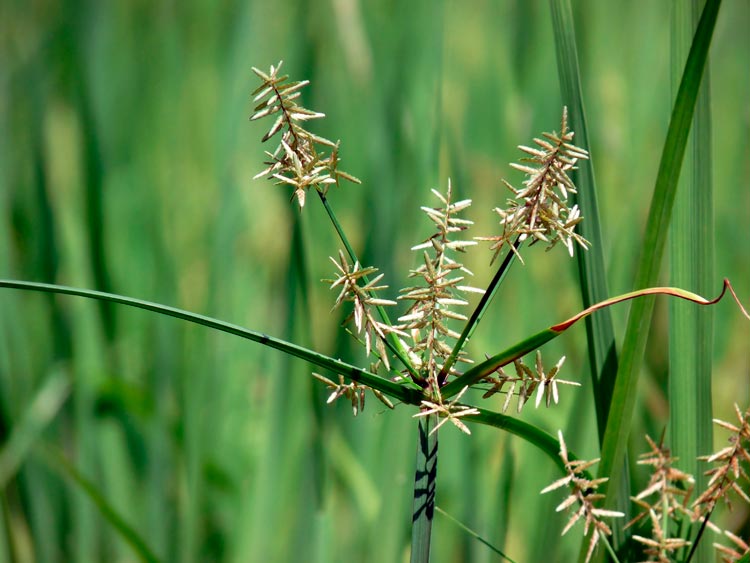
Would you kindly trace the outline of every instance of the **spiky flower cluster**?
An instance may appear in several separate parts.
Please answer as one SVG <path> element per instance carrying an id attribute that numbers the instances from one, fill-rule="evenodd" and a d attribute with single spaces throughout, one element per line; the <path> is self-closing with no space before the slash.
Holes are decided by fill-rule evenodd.
<path id="1" fill-rule="evenodd" d="M 541 491 L 542 494 L 567 486 L 571 491 L 568 497 L 555 508 L 557 512 L 567 509 L 577 504 L 577 508 L 562 531 L 563 535 L 567 533 L 578 520 L 583 519 L 584 523 L 584 536 L 588 535 L 591 530 L 591 535 L 585 561 L 589 562 L 599 541 L 613 534 L 608 524 L 604 522 L 603 518 L 612 518 L 625 516 L 620 512 L 598 508 L 594 505 L 603 499 L 604 495 L 596 492 L 599 486 L 609 479 L 603 478 L 592 479 L 587 476 L 587 470 L 600 460 L 589 461 L 569 459 L 567 448 L 561 431 L 557 431 L 560 444 L 560 457 L 564 464 L 567 475 L 553 483 Z"/>
<path id="2" fill-rule="evenodd" d="M 437 432 L 442 425 L 449 421 L 460 430 L 469 436 L 471 433 L 469 429 L 460 419 L 465 416 L 479 414 L 479 410 L 475 408 L 460 404 L 459 401 L 468 389 L 467 385 L 456 395 L 454 399 L 446 403 L 442 399 L 438 391 L 435 401 L 422 400 L 420 412 L 414 415 L 415 418 L 438 414 L 441 418 L 440 422 L 431 430 L 430 434 Z"/>
<path id="3" fill-rule="evenodd" d="M 338 169 L 339 160 L 338 153 L 339 144 L 309 132 L 300 123 L 324 117 L 325 114 L 309 110 L 298 105 L 296 101 L 301 94 L 301 89 L 310 83 L 306 80 L 286 83 L 287 75 L 279 76 L 282 61 L 275 66 L 271 66 L 268 74 L 254 67 L 253 71 L 263 82 L 253 93 L 253 102 L 258 104 L 254 109 L 254 113 L 250 119 L 254 120 L 278 114 L 274 123 L 262 139 L 263 143 L 283 131 L 279 144 L 273 152 L 265 152 L 270 159 L 266 164 L 267 168 L 257 174 L 254 178 L 267 177 L 277 180 L 277 184 L 282 184 L 291 186 L 300 208 L 304 207 L 307 191 L 313 186 L 324 195 L 331 184 L 338 184 L 341 178 L 360 184 L 358 179 Z M 325 150 L 331 150 L 326 157 Z"/>
<path id="4" fill-rule="evenodd" d="M 358 334 L 363 334 L 367 356 L 371 354 L 373 343 L 380 359 L 389 371 L 390 365 L 386 348 L 386 338 L 388 333 L 406 334 L 396 328 L 375 319 L 372 312 L 372 307 L 397 305 L 395 301 L 375 297 L 377 291 L 387 289 L 387 285 L 378 285 L 384 274 L 379 274 L 370 281 L 367 277 L 377 273 L 377 268 L 372 267 L 362 268 L 357 261 L 351 266 L 343 252 L 339 250 L 339 261 L 331 259 L 338 271 L 337 278 L 333 280 L 323 280 L 331 283 L 331 289 L 341 287 L 340 292 L 333 307 L 339 307 L 345 300 L 353 303 L 352 313 L 345 319 L 345 323 L 353 320 Z"/>
<path id="5" fill-rule="evenodd" d="M 730 503 L 729 494 L 732 491 L 749 504 L 750 498 L 740 485 L 742 481 L 749 482 L 746 466 L 750 459 L 750 410 L 743 413 L 735 403 L 735 413 L 738 420 L 738 424 L 731 424 L 715 418 L 714 423 L 732 432 L 729 439 L 730 445 L 709 456 L 698 458 L 717 465 L 706 473 L 710 478 L 706 491 L 697 498 L 694 504 L 698 506 L 704 506 L 710 512 L 721 498 Z"/>
<path id="6" fill-rule="evenodd" d="M 468 305 L 468 301 L 463 297 L 468 293 L 483 294 L 483 290 L 464 284 L 465 276 L 473 274 L 451 256 L 456 252 L 463 252 L 467 247 L 477 244 L 471 240 L 454 239 L 455 235 L 466 231 L 473 222 L 456 216 L 471 205 L 471 200 L 452 201 L 452 188 L 450 182 L 445 196 L 435 189 L 431 191 L 440 200 L 441 206 L 421 208 L 436 227 L 436 232 L 421 244 L 414 246 L 412 250 L 423 251 L 422 264 L 410 272 L 409 278 L 421 278 L 422 284 L 402 289 L 399 299 L 413 302 L 406 314 L 397 319 L 403 324 L 398 328 L 409 331 L 411 339 L 410 345 L 406 345 L 411 360 L 415 366 L 436 389 L 436 377 L 446 359 L 451 355 L 452 347 L 448 345 L 448 339 L 457 339 L 460 335 L 449 327 L 449 320 L 467 321 L 467 316 L 452 309 Z"/>
<path id="7" fill-rule="evenodd" d="M 631 500 L 643 510 L 627 524 L 626 528 L 648 518 L 651 528 L 650 538 L 634 534 L 633 538 L 645 546 L 644 554 L 648 556 L 648 561 L 663 563 L 670 563 L 669 555 L 691 544 L 681 537 L 672 537 L 672 532 L 680 532 L 680 523 L 696 521 L 697 513 L 689 508 L 689 502 L 693 491 L 694 477 L 674 467 L 675 458 L 671 456 L 670 451 L 661 444 L 657 445 L 650 437 L 645 436 L 651 450 L 639 457 L 638 464 L 650 466 L 652 470 L 649 482 L 645 489 Z M 674 524 L 674 530 L 669 529 L 670 524 Z"/>
<path id="8" fill-rule="evenodd" d="M 569 254 L 573 256 L 574 242 L 586 249 L 590 243 L 575 231 L 575 227 L 582 219 L 578 205 L 568 206 L 568 195 L 576 192 L 576 187 L 568 175 L 578 160 L 588 158 L 588 152 L 572 144 L 574 133 L 568 130 L 567 109 L 564 107 L 560 133 L 543 133 L 544 139 L 534 138 L 537 148 L 520 145 L 520 149 L 529 156 L 521 159 L 520 163 L 511 163 L 512 167 L 528 175 L 523 188 L 517 189 L 503 179 L 504 184 L 514 194 L 505 208 L 496 208 L 503 230 L 501 235 L 490 237 L 482 237 L 478 239 L 492 241 L 493 261 L 506 244 L 522 260 L 515 241 L 521 242 L 530 238 L 532 244 L 541 241 L 547 243 L 549 249 L 561 242 L 567 247 Z"/>
<path id="9" fill-rule="evenodd" d="M 483 398 L 488 398 L 496 394 L 505 393 L 506 397 L 501 412 L 507 412 L 512 397 L 517 394 L 517 412 L 521 412 L 528 400 L 537 392 L 535 405 L 538 409 L 544 396 L 547 408 L 553 401 L 556 405 L 559 401 L 558 384 L 580 386 L 580 383 L 561 379 L 556 377 L 565 360 L 565 355 L 560 359 L 556 365 L 546 373 L 542 363 L 541 351 L 537 350 L 534 371 L 519 359 L 514 361 L 515 375 L 508 375 L 501 366 L 497 371 L 498 376 L 487 376 L 482 380 L 492 385 L 490 389 L 484 393 Z"/>
<path id="10" fill-rule="evenodd" d="M 671 457 L 669 450 L 661 444 L 657 445 L 650 437 L 645 436 L 652 450 L 640 456 L 639 464 L 652 466 L 652 475 L 646 488 L 632 500 L 643 510 L 626 527 L 633 525 L 640 521 L 650 525 L 650 537 L 633 535 L 634 539 L 645 546 L 644 552 L 649 562 L 670 563 L 677 551 L 690 545 L 689 541 L 674 534 L 684 533 L 690 524 L 700 523 L 718 533 L 722 533 L 734 543 L 733 548 L 714 543 L 724 562 L 730 563 L 738 560 L 750 550 L 748 544 L 730 531 L 724 531 L 709 520 L 717 503 L 723 499 L 731 508 L 730 497 L 733 492 L 750 504 L 750 497 L 740 483 L 749 481 L 745 467 L 750 460 L 750 411 L 743 413 L 735 404 L 735 412 L 739 423 L 732 424 L 716 419 L 716 424 L 732 432 L 729 439 L 730 445 L 709 456 L 698 458 L 717 465 L 705 473 L 710 479 L 706 489 L 690 504 L 694 488 L 694 477 L 674 467 L 675 458 Z"/>
<path id="11" fill-rule="evenodd" d="M 386 406 L 390 409 L 394 408 L 393 403 L 384 395 L 379 391 L 353 381 L 347 384 L 343 375 L 339 375 L 339 383 L 336 383 L 322 375 L 313 372 L 314 377 L 325 384 L 332 392 L 326 402 L 330 404 L 342 397 L 350 400 L 354 417 L 364 410 L 366 391 L 370 391 Z"/>
<path id="12" fill-rule="evenodd" d="M 384 288 L 375 268 L 364 267 L 357 261 L 326 201 L 327 188 L 342 178 L 357 182 L 356 178 L 339 170 L 338 144 L 313 134 L 304 127 L 304 123 L 325 116 L 300 106 L 298 100 L 308 81 L 287 82 L 288 77 L 280 74 L 281 62 L 267 72 L 252 68 L 262 83 L 253 93 L 255 105 L 252 120 L 275 116 L 273 124 L 263 137 L 264 142 L 280 135 L 279 145 L 268 156 L 267 167 L 255 177 L 265 176 L 293 189 L 292 199 L 302 208 L 311 187 L 318 192 L 349 252 L 332 259 L 337 269 L 335 279 L 327 280 L 339 292 L 335 306 L 352 302 L 352 310 L 345 322 L 353 321 L 357 337 L 363 341 L 367 354 L 376 356 L 375 367 L 382 365 L 391 372 L 390 353 L 399 358 L 405 368 L 399 377 L 408 376 L 413 382 L 427 390 L 422 412 L 434 412 L 454 421 L 468 413 L 456 400 L 444 404 L 440 391 L 449 376 L 461 375 L 457 365 L 470 362 L 462 350 L 488 302 L 484 297 L 471 320 L 457 309 L 468 305 L 468 294 L 486 292 L 463 282 L 471 272 L 455 257 L 478 242 L 465 237 L 465 231 L 474 223 L 459 216 L 472 204 L 470 199 L 454 201 L 450 180 L 446 194 L 432 189 L 440 204 L 421 208 L 435 226 L 434 234 L 412 249 L 421 252 L 420 263 L 408 276 L 419 281 L 400 291 L 399 300 L 409 303 L 408 310 L 392 324 L 383 308 L 396 303 L 375 295 Z M 516 167 L 530 175 L 523 190 L 513 190 L 517 198 L 504 210 L 498 210 L 502 218 L 503 236 L 489 238 L 496 253 L 515 236 L 518 243 L 528 238 L 546 241 L 552 246 L 561 239 L 572 252 L 572 240 L 585 245 L 585 240 L 573 231 L 580 218 L 576 207 L 568 208 L 566 200 L 576 189 L 567 174 L 578 158 L 587 158 L 586 151 L 571 144 L 573 134 L 567 128 L 567 115 L 564 111 L 561 135 L 545 134 L 546 140 L 535 139 L 542 150 L 520 147 L 531 157 Z M 506 409 L 510 398 L 518 389 L 520 409 L 532 393 L 537 392 L 537 406 L 545 396 L 547 405 L 558 401 L 558 384 L 572 383 L 555 378 L 563 361 L 545 374 L 539 359 L 535 373 L 518 361 L 516 365 L 518 378 L 509 377 L 500 370 L 499 377 L 485 379 L 493 386 L 487 396 L 507 390 Z M 333 398 L 348 397 L 353 401 L 362 395 L 362 387 L 352 388 L 331 382 Z M 467 323 L 462 334 L 453 329 L 455 321 Z M 510 246 L 517 254 L 517 243 Z"/>

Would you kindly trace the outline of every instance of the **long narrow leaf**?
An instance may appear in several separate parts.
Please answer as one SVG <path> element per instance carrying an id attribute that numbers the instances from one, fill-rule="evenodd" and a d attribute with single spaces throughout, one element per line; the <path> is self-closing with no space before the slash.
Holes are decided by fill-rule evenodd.
<path id="1" fill-rule="evenodd" d="M 524 439 L 538 448 L 544 453 L 564 472 L 565 466 L 559 455 L 561 445 L 557 439 L 542 429 L 514 417 L 480 408 L 479 413 L 465 416 L 462 420 L 474 422 L 504 430 Z M 569 452 L 569 459 L 575 459 L 574 455 Z"/>
<path id="2" fill-rule="evenodd" d="M 584 309 L 607 298 L 608 294 L 603 252 L 604 245 L 602 239 L 594 172 L 594 160 L 589 139 L 582 92 L 574 23 L 570 0 L 550 0 L 558 70 L 563 102 L 569 109 L 570 128 L 576 133 L 576 144 L 589 150 L 589 158 L 578 162 L 574 180 L 578 190 L 574 197 L 585 219 L 577 227 L 581 235 L 592 243 L 589 251 L 576 253 L 582 300 Z M 599 439 L 603 438 L 611 397 L 614 378 L 606 376 L 617 371 L 617 358 L 612 319 L 609 311 L 605 310 L 600 314 L 586 319 L 587 349 L 594 392 Z"/>
<path id="3" fill-rule="evenodd" d="M 515 561 L 509 557 L 498 548 L 479 534 L 445 511 L 436 505 L 434 509 L 478 541 L 485 545 L 493 552 L 511 563 L 515 563 Z"/>
<path id="4" fill-rule="evenodd" d="M 281 351 L 342 375 L 348 379 L 369 386 L 405 403 L 420 404 L 421 394 L 418 390 L 394 383 L 384 378 L 351 365 L 286 341 L 233 324 L 209 317 L 177 308 L 129 297 L 90 290 L 52 284 L 11 280 L 0 280 L 0 287 L 12 288 L 49 293 L 73 295 L 98 300 L 102 300 L 142 309 L 187 321 L 244 338 Z"/>
<path id="5" fill-rule="evenodd" d="M 721 0 L 709 0 L 706 4 L 691 47 L 673 110 L 661 159 L 646 229 L 643 251 L 635 281 L 635 288 L 643 288 L 656 283 L 659 273 L 678 180 L 697 97 Z M 636 395 L 640 364 L 644 353 L 653 304 L 653 297 L 635 301 L 631 308 L 603 444 L 599 474 L 610 477 L 609 486 L 618 481 L 628 439 Z M 607 495 L 607 505 L 612 507 L 615 501 L 614 495 Z"/>
<path id="6" fill-rule="evenodd" d="M 701 305 L 711 305 L 720 301 L 729 289 L 740 307 L 739 302 L 728 280 L 725 280 L 722 291 L 718 297 L 710 300 L 694 293 L 677 288 L 667 287 L 653 287 L 631 292 L 605 300 L 589 307 L 569 319 L 538 332 L 520 342 L 476 365 L 448 384 L 442 389 L 441 393 L 444 399 L 453 396 L 466 386 L 470 386 L 477 382 L 494 371 L 535 350 L 561 334 L 579 321 L 586 318 L 594 313 L 607 308 L 612 305 L 626 301 L 636 299 L 636 303 L 647 300 L 651 300 L 656 295 L 667 295 L 680 298 Z"/>
<path id="7" fill-rule="evenodd" d="M 712 334 L 712 310 L 702 310 L 685 303 L 671 302 L 670 306 L 669 371 L 669 445 L 679 467 L 696 478 L 696 490 L 705 490 L 708 479 L 696 458 L 712 451 L 712 425 L 711 370 L 713 341 Z M 700 90 L 683 167 L 683 172 L 675 202 L 670 235 L 670 278 L 672 284 L 700 292 L 706 289 L 713 279 L 714 239 L 711 153 L 710 76 L 706 71 Z M 672 4 L 672 82 L 675 90 L 679 82 L 679 77 L 700 12 L 701 0 L 675 0 Z M 708 561 L 711 553 L 711 542 L 703 541 L 698 544 L 697 560 Z"/>

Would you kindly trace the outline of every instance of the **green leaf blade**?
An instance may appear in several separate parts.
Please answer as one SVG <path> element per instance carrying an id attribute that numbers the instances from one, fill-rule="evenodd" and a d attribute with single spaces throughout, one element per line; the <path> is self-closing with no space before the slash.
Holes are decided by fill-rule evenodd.
<path id="1" fill-rule="evenodd" d="M 636 289 L 656 285 L 663 256 L 680 171 L 684 156 L 696 101 L 721 1 L 709 0 L 706 5 L 695 35 L 675 103 L 661 159 L 648 219 L 643 250 L 635 282 Z M 625 340 L 613 394 L 613 399 L 604 437 L 599 475 L 610 477 L 609 491 L 617 490 L 611 485 L 620 479 L 620 466 L 625 454 L 636 395 L 640 365 L 644 354 L 654 298 L 647 297 L 633 302 L 628 319 Z M 607 505 L 612 506 L 615 500 L 614 494 L 607 494 Z"/>

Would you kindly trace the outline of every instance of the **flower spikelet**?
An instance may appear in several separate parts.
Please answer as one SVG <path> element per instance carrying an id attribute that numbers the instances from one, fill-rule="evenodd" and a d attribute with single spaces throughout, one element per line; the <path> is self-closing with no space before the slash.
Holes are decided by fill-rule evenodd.
<path id="1" fill-rule="evenodd" d="M 460 335 L 448 326 L 449 320 L 467 321 L 467 316 L 452 309 L 468 305 L 468 301 L 464 298 L 467 293 L 483 294 L 483 290 L 461 283 L 472 273 L 452 257 L 457 253 L 464 252 L 467 247 L 475 245 L 475 241 L 454 238 L 457 234 L 465 231 L 473 223 L 456 216 L 471 205 L 471 200 L 452 201 L 452 190 L 450 182 L 445 196 L 436 190 L 431 190 L 441 203 L 438 207 L 425 207 L 421 208 L 436 227 L 436 232 L 421 244 L 414 246 L 412 250 L 423 252 L 423 264 L 410 272 L 410 278 L 421 278 L 424 284 L 402 289 L 399 298 L 413 302 L 407 313 L 398 319 L 401 324 L 399 328 L 410 331 L 412 345 L 407 347 L 410 357 L 429 381 L 433 383 L 445 360 L 450 356 L 452 348 L 448 343 L 449 339 L 457 339 Z"/>
<path id="2" fill-rule="evenodd" d="M 514 361 L 515 375 L 508 375 L 502 367 L 495 371 L 499 376 L 486 376 L 483 381 L 491 384 L 490 389 L 484 393 L 483 398 L 488 398 L 493 395 L 505 393 L 506 397 L 501 412 L 506 412 L 510 404 L 511 398 L 517 393 L 517 409 L 519 414 L 531 396 L 537 392 L 535 405 L 538 409 L 543 397 L 548 408 L 553 401 L 556 405 L 559 401 L 558 384 L 580 386 L 580 383 L 561 379 L 556 377 L 565 361 L 564 355 L 553 368 L 545 372 L 542 362 L 541 351 L 537 351 L 534 371 L 530 368 L 520 359 Z"/>
<path id="3" fill-rule="evenodd" d="M 441 418 L 440 422 L 433 428 L 430 434 L 436 433 L 444 423 L 449 421 L 465 434 L 470 435 L 471 433 L 469 429 L 459 418 L 470 415 L 477 415 L 481 412 L 474 407 L 458 404 L 458 402 L 468 389 L 466 385 L 455 397 L 452 401 L 445 403 L 437 390 L 438 395 L 435 402 L 426 400 L 422 400 L 420 412 L 412 416 L 415 418 L 434 414 L 438 414 Z"/>
<path id="4" fill-rule="evenodd" d="M 750 552 L 750 545 L 740 537 L 728 531 L 724 531 L 724 534 L 735 544 L 732 548 L 716 543 L 713 544 L 716 549 L 721 554 L 723 563 L 733 563 L 739 561 L 744 556 Z"/>
<path id="5" fill-rule="evenodd" d="M 477 239 L 492 241 L 493 261 L 506 244 L 521 258 L 513 241 L 531 239 L 531 244 L 541 241 L 548 244 L 548 250 L 561 241 L 572 257 L 575 243 L 585 248 L 590 244 L 587 240 L 575 232 L 575 227 L 582 219 L 578 205 L 568 206 L 568 196 L 578 192 L 568 173 L 574 169 L 578 159 L 588 159 L 588 152 L 572 144 L 574 133 L 568 129 L 567 108 L 563 108 L 560 133 L 544 133 L 542 138 L 533 139 L 538 148 L 520 145 L 519 149 L 528 155 L 518 163 L 510 163 L 512 167 L 528 175 L 521 188 L 517 189 L 503 179 L 503 183 L 513 194 L 505 208 L 496 208 L 503 230 L 502 235 Z"/>
<path id="6" fill-rule="evenodd" d="M 363 335 L 367 355 L 370 355 L 374 346 L 386 369 L 390 369 L 389 359 L 386 350 L 386 338 L 389 333 L 396 333 L 406 337 L 406 333 L 377 320 L 371 312 L 371 307 L 396 305 L 395 301 L 379 298 L 375 296 L 377 292 L 389 287 L 385 285 L 377 285 L 384 276 L 380 274 L 368 281 L 368 277 L 377 273 L 377 268 L 371 267 L 362 268 L 358 261 L 351 265 L 342 251 L 339 251 L 339 260 L 331 259 L 338 271 L 336 279 L 322 280 L 330 283 L 330 289 L 341 288 L 333 308 L 340 306 L 343 302 L 348 301 L 353 303 L 352 313 L 346 318 L 345 323 L 353 320 L 357 333 Z"/>
<path id="7" fill-rule="evenodd" d="M 254 113 L 250 119 L 255 120 L 270 116 L 276 116 L 274 123 L 261 140 L 265 142 L 281 132 L 279 144 L 273 152 L 265 152 L 268 157 L 267 167 L 254 178 L 267 177 L 277 180 L 277 184 L 281 184 L 291 186 L 300 208 L 304 207 L 307 191 L 313 186 L 324 195 L 331 184 L 338 184 L 341 178 L 360 184 L 358 179 L 338 169 L 339 160 L 338 151 L 340 145 L 310 132 L 301 124 L 307 121 L 324 117 L 324 114 L 310 110 L 298 105 L 297 101 L 301 94 L 301 89 L 308 85 L 310 81 L 287 82 L 288 76 L 278 74 L 283 62 L 279 62 L 277 66 L 272 65 L 267 73 L 253 67 L 253 71 L 262 81 L 261 85 L 253 92 L 254 102 L 258 104 L 254 109 Z"/>
<path id="8" fill-rule="evenodd" d="M 336 383 L 329 379 L 317 373 L 313 373 L 314 377 L 328 386 L 332 391 L 327 401 L 330 404 L 342 397 L 349 399 L 351 403 L 354 417 L 364 410 L 365 404 L 365 392 L 369 390 L 385 405 L 390 409 L 394 408 L 393 403 L 384 395 L 379 391 L 353 381 L 347 384 L 343 375 L 339 375 L 339 383 Z"/>
<path id="9" fill-rule="evenodd" d="M 591 530 L 591 535 L 585 561 L 589 562 L 600 539 L 606 541 L 606 537 L 612 534 L 611 528 L 604 522 L 603 518 L 623 517 L 624 513 L 598 508 L 594 505 L 604 498 L 603 494 L 595 492 L 608 478 L 591 479 L 587 474 L 587 470 L 599 461 L 598 459 L 590 461 L 578 460 L 570 460 L 563 437 L 562 432 L 558 430 L 558 436 L 560 444 L 560 456 L 565 466 L 567 475 L 553 483 L 540 492 L 543 494 L 565 486 L 570 487 L 571 493 L 556 509 L 557 513 L 578 504 L 578 508 L 573 513 L 561 534 L 567 533 L 578 520 L 583 519 L 584 523 L 584 538 Z"/>
<path id="10" fill-rule="evenodd" d="M 747 486 L 748 476 L 746 469 L 747 465 L 750 460 L 750 410 L 743 413 L 735 403 L 735 413 L 738 420 L 737 424 L 731 424 L 715 418 L 714 423 L 732 432 L 729 438 L 730 445 L 709 456 L 698 458 L 716 465 L 704 474 L 710 477 L 707 489 L 695 500 L 694 505 L 710 513 L 718 501 L 723 498 L 731 508 L 729 493 L 733 492 L 750 504 L 750 498 L 740 484 Z"/>
<path id="11" fill-rule="evenodd" d="M 693 522 L 696 518 L 696 513 L 688 507 L 694 486 L 694 478 L 673 466 L 676 459 L 672 457 L 670 451 L 661 443 L 657 445 L 650 437 L 645 436 L 651 450 L 639 457 L 637 464 L 651 466 L 652 472 L 649 482 L 645 489 L 631 500 L 643 510 L 625 526 L 628 527 L 648 517 L 651 529 L 650 538 L 634 534 L 633 538 L 645 546 L 644 553 L 649 557 L 648 561 L 667 563 L 671 561 L 670 554 L 674 555 L 676 551 L 691 544 L 690 542 L 678 537 L 670 537 L 670 530 L 665 528 L 664 523 L 675 523 L 675 531 L 685 528 L 681 524 Z"/>

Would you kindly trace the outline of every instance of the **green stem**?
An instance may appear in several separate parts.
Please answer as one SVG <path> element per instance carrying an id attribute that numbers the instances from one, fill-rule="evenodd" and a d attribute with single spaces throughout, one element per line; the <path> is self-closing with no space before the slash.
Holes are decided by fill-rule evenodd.
<path id="1" fill-rule="evenodd" d="M 487 288 L 466 324 L 449 357 L 438 375 L 438 382 L 440 386 L 444 385 L 450 371 L 457 359 L 465 343 L 472 335 L 482 318 L 510 267 L 522 242 L 519 236 L 513 244 L 514 250 L 509 251 Z"/>
<path id="2" fill-rule="evenodd" d="M 401 362 L 408 371 L 413 381 L 418 384 L 423 379 L 408 359 L 402 344 L 395 334 L 391 333 L 384 342 L 391 351 Z M 355 262 L 360 262 L 335 214 L 328 201 L 326 195 L 319 190 L 316 190 L 333 225 L 351 260 Z M 390 326 L 394 326 L 383 306 L 377 304 L 376 309 L 383 322 Z M 369 281 L 367 276 L 363 276 L 363 280 L 366 285 Z"/>
<path id="3" fill-rule="evenodd" d="M 690 563 L 698 548 L 703 534 L 713 513 L 713 507 L 709 512 L 703 519 L 696 535 L 692 542 L 691 548 L 686 559 L 685 558 L 685 563 Z M 746 561 L 748 557 L 744 557 L 737 562 Z"/>
<path id="4" fill-rule="evenodd" d="M 478 423 L 504 430 L 519 437 L 540 449 L 560 470 L 564 474 L 568 474 L 568 469 L 560 455 L 561 448 L 560 443 L 555 437 L 538 427 L 525 422 L 519 419 L 496 412 L 477 408 L 478 414 L 465 415 L 462 420 Z M 580 459 L 574 453 L 568 449 L 568 458 L 569 462 Z M 585 479 L 593 479 L 591 473 L 583 470 L 582 474 Z"/>
<path id="5" fill-rule="evenodd" d="M 479 413 L 465 416 L 460 419 L 470 421 L 504 430 L 521 438 L 535 446 L 548 456 L 563 473 L 567 471 L 565 465 L 560 456 L 560 443 L 555 437 L 540 428 L 525 422 L 517 418 L 484 409 L 478 408 Z M 569 460 L 577 459 L 573 453 L 568 451 Z"/>
<path id="6" fill-rule="evenodd" d="M 0 490 L 0 518 L 2 518 L 3 533 L 6 547 L 7 558 L 10 563 L 17 563 L 20 561 L 13 530 L 11 524 L 11 515 L 5 487 Z"/>

